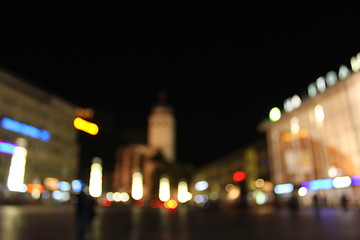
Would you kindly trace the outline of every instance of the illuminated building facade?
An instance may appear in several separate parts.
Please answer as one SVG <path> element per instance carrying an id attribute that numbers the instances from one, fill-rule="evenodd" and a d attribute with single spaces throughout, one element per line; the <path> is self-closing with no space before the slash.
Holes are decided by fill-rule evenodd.
<path id="1" fill-rule="evenodd" d="M 165 97 L 160 97 L 160 102 L 154 106 L 148 118 L 148 145 L 152 148 L 156 149 L 161 152 L 161 153 L 167 162 L 174 162 L 176 157 L 175 147 L 176 143 L 176 135 L 175 127 L 176 129 L 176 124 L 172 109 L 169 105 L 165 103 Z"/>
<path id="2" fill-rule="evenodd" d="M 239 200 L 245 189 L 249 196 L 250 202 L 256 203 L 255 195 L 259 193 L 264 199 L 263 203 L 258 201 L 258 204 L 263 204 L 270 200 L 272 196 L 272 185 L 269 181 L 269 174 L 267 148 L 265 140 L 259 140 L 259 141 L 246 147 L 241 148 L 202 167 L 195 172 L 192 179 L 190 190 L 196 203 L 203 204 L 209 201 L 217 202 L 227 204 L 235 203 Z M 236 172 L 240 172 L 243 176 L 240 184 L 234 175 Z M 203 186 L 199 188 L 196 186 L 205 181 L 208 185 L 204 190 Z M 259 181 L 263 181 L 261 185 L 257 184 Z M 243 192 L 241 194 L 241 187 Z M 250 197 L 250 195 L 255 197 Z"/>
<path id="3" fill-rule="evenodd" d="M 44 179 L 50 177 L 65 181 L 72 181 L 78 176 L 78 158 L 79 148 L 76 131 L 72 124 L 75 116 L 75 107 L 61 99 L 53 95 L 51 95 L 33 86 L 4 71 L 0 71 L 0 184 L 2 190 L 6 189 L 6 184 L 8 180 L 9 170 L 14 151 L 17 147 L 18 138 L 26 141 L 26 158 L 25 171 L 23 176 L 25 184 L 43 184 Z"/>
<path id="4" fill-rule="evenodd" d="M 284 113 L 280 116 L 278 111 L 267 121 L 261 124 L 260 128 L 266 132 L 268 147 L 272 182 L 276 185 L 290 183 L 297 187 L 306 186 L 307 190 L 313 190 L 313 193 L 308 195 L 306 200 L 309 204 L 311 195 L 318 193 L 324 197 L 329 205 L 337 205 L 342 194 L 348 194 L 353 199 L 360 198 L 355 186 L 336 189 L 336 181 L 341 179 L 332 180 L 335 178 L 344 176 L 355 177 L 360 175 L 360 94 L 360 72 L 351 72 L 342 64 L 337 75 L 333 70 L 309 85 L 308 90 L 308 96 L 301 98 L 295 95 L 284 102 Z M 307 183 L 318 178 L 322 181 L 312 182 L 320 186 L 315 189 L 311 189 Z M 318 184 L 327 182 L 331 185 L 322 187 Z M 358 185 L 354 180 L 352 185 Z"/>
<path id="5" fill-rule="evenodd" d="M 160 178 L 156 174 L 157 170 L 161 169 L 165 164 L 174 162 L 176 158 L 175 153 L 175 118 L 171 107 L 165 103 L 165 97 L 160 95 L 159 103 L 156 104 L 152 109 L 148 118 L 148 144 L 129 144 L 120 147 L 117 153 L 115 166 L 113 176 L 113 190 L 119 192 L 124 192 L 128 193 L 132 192 L 133 177 L 135 173 L 142 176 L 143 192 L 140 199 L 148 200 L 157 199 L 156 195 L 159 190 L 159 182 Z M 138 198 L 133 196 L 134 199 Z"/>

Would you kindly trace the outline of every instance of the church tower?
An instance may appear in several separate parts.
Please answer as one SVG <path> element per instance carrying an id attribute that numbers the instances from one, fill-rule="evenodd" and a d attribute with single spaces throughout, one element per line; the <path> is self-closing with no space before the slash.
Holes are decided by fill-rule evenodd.
<path id="1" fill-rule="evenodd" d="M 148 118 L 148 145 L 153 148 L 161 152 L 162 156 L 164 157 L 167 162 L 174 162 L 176 158 L 176 153 L 175 149 L 176 143 L 176 123 L 172 108 L 167 104 L 167 96 L 165 91 L 161 91 L 159 95 L 159 99 L 157 104 L 153 107 L 151 112 Z"/>

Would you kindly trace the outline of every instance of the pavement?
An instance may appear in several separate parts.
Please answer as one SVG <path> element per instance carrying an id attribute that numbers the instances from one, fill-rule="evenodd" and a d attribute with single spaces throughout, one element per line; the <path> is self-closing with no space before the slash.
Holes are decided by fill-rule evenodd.
<path id="1" fill-rule="evenodd" d="M 278 211 L 272 208 L 262 207 L 250 210 L 228 209 L 214 209 L 204 210 L 182 206 L 174 210 L 162 209 L 154 209 L 147 207 L 141 208 L 129 205 L 118 207 L 97 207 L 90 231 L 85 240 L 94 240 L 126 239 L 135 240 L 153 240 L 222 239 L 279 239 L 304 240 L 339 239 L 344 240 L 360 239 L 360 209 L 345 210 L 334 208 L 324 208 L 317 211 L 311 208 L 303 209 L 294 212 L 284 209 Z M 76 222 L 73 205 L 0 205 L 0 240 L 31 240 L 56 239 L 76 240 Z"/>

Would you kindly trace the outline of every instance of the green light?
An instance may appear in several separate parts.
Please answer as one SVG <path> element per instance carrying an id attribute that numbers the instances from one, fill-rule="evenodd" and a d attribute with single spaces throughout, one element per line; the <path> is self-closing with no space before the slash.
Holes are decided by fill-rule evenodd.
<path id="1" fill-rule="evenodd" d="M 274 122 L 278 121 L 281 117 L 281 112 L 279 108 L 275 107 L 271 109 L 269 113 L 269 117 L 270 121 Z"/>

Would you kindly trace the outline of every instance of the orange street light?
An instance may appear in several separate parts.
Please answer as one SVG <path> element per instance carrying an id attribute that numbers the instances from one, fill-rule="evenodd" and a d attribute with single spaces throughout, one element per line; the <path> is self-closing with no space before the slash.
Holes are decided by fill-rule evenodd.
<path id="1" fill-rule="evenodd" d="M 87 121 L 79 117 L 76 117 L 73 122 L 75 128 L 77 129 L 85 132 L 92 135 L 96 135 L 97 134 L 99 130 L 98 126 L 94 123 Z"/>

